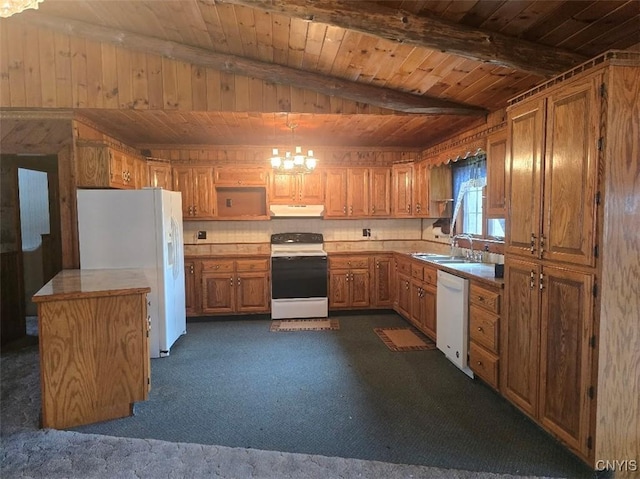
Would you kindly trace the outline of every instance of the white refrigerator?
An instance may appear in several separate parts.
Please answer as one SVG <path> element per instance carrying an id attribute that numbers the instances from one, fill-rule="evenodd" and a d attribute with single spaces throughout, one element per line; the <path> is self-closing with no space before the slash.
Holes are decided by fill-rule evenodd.
<path id="1" fill-rule="evenodd" d="M 80 260 L 80 269 L 113 269 L 134 268 L 144 270 L 150 286 L 148 313 L 151 321 L 150 340 L 150 357 L 155 358 L 169 355 L 171 347 L 180 336 L 186 333 L 185 287 L 182 213 L 181 193 L 164 190 L 160 188 L 147 188 L 140 190 L 77 190 L 77 199 Z"/>

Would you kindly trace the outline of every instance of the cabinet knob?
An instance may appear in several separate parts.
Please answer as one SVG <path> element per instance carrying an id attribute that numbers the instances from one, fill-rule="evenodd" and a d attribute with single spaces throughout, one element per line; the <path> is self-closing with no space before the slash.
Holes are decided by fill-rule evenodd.
<path id="1" fill-rule="evenodd" d="M 346 204 L 343 208 L 343 213 L 346 214 L 347 209 Z"/>
<path id="2" fill-rule="evenodd" d="M 237 279 L 237 285 L 239 286 L 241 283 L 241 279 L 239 276 Z"/>
<path id="3" fill-rule="evenodd" d="M 483 332 L 484 331 L 482 327 L 478 327 L 477 329 L 479 332 Z"/>
<path id="4" fill-rule="evenodd" d="M 190 265 L 190 273 L 193 274 L 194 274 L 194 265 Z"/>
<path id="5" fill-rule="evenodd" d="M 230 277 L 230 285 L 233 286 L 234 284 L 233 277 Z"/>
<path id="6" fill-rule="evenodd" d="M 477 361 L 477 365 L 480 366 L 482 366 L 482 362 L 481 361 Z"/>

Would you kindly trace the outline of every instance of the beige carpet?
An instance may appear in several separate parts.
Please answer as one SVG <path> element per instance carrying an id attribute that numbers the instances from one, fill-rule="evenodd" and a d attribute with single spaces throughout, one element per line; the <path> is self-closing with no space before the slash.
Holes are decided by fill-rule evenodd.
<path id="1" fill-rule="evenodd" d="M 434 342 L 416 330 L 411 328 L 374 328 L 375 332 L 389 349 L 393 351 L 414 351 L 435 349 L 436 346 Z"/>
<path id="2" fill-rule="evenodd" d="M 331 330 L 339 330 L 339 321 L 326 318 L 320 318 L 316 319 L 305 319 L 283 320 L 273 320 L 270 327 L 270 332 L 297 331 L 308 331 Z"/>

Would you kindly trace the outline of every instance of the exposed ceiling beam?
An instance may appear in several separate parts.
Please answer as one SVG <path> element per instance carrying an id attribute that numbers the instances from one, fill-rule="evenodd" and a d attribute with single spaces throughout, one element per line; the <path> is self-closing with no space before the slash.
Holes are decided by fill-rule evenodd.
<path id="1" fill-rule="evenodd" d="M 357 31 L 374 36 L 427 48 L 483 62 L 515 69 L 546 77 L 553 76 L 587 60 L 587 58 L 569 51 L 535 43 L 497 33 L 477 29 L 466 26 L 379 5 L 373 2 L 324 0 L 215 0 L 216 2 L 241 5 L 308 21 L 317 22 Z"/>
<path id="2" fill-rule="evenodd" d="M 401 112 L 435 115 L 481 116 L 487 114 L 485 109 L 430 97 L 420 96 L 366 84 L 359 83 L 319 74 L 227 54 L 223 54 L 196 47 L 83 22 L 34 12 L 24 12 L 20 17 L 30 24 L 67 34 L 83 37 L 94 41 L 115 44 L 119 46 L 226 72 L 256 78 L 276 84 L 285 84 L 304 89 L 312 90 L 330 96 L 336 96 L 355 101 Z"/>

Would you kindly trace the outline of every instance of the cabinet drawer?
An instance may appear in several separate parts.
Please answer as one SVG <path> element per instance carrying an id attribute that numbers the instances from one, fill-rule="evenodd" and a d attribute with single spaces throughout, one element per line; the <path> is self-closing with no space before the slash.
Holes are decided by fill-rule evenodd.
<path id="1" fill-rule="evenodd" d="M 397 269 L 398 273 L 408 276 L 411 276 L 411 262 L 407 260 L 402 260 L 398 259 L 396 263 L 397 265 Z"/>
<path id="2" fill-rule="evenodd" d="M 329 256 L 329 269 L 361 269 L 369 267 L 369 256 L 361 256 L 333 257 Z"/>
<path id="3" fill-rule="evenodd" d="M 235 168 L 216 168 L 215 173 L 215 184 L 220 185 L 236 186 L 243 185 L 266 185 L 267 177 L 266 173 L 264 169 L 256 168 L 245 168 L 241 169 Z"/>
<path id="4" fill-rule="evenodd" d="M 422 264 L 418 264 L 412 263 L 411 266 L 411 275 L 412 277 L 421 281 L 423 280 L 424 269 Z"/>
<path id="5" fill-rule="evenodd" d="M 263 259 L 240 259 L 236 260 L 237 272 L 266 271 L 268 271 L 270 264 L 270 258 L 265 258 Z"/>
<path id="6" fill-rule="evenodd" d="M 469 300 L 471 304 L 475 304 L 479 306 L 500 315 L 500 293 L 496 291 L 492 291 L 471 283 L 469 295 Z"/>
<path id="7" fill-rule="evenodd" d="M 425 266 L 424 269 L 423 278 L 426 283 L 429 283 L 435 285 L 437 284 L 437 269 L 433 268 L 434 267 Z"/>
<path id="8" fill-rule="evenodd" d="M 493 352 L 498 354 L 498 346 L 499 318 L 489 312 L 474 305 L 470 306 L 469 326 L 470 330 L 469 332 L 471 340 L 476 342 Z"/>
<path id="9" fill-rule="evenodd" d="M 498 358 L 483 349 L 473 342 L 470 342 L 469 353 L 469 366 L 473 371 L 476 374 L 496 389 L 498 388 Z"/>
<path id="10" fill-rule="evenodd" d="M 202 260 L 202 272 L 233 272 L 234 268 L 234 262 L 230 260 Z"/>

